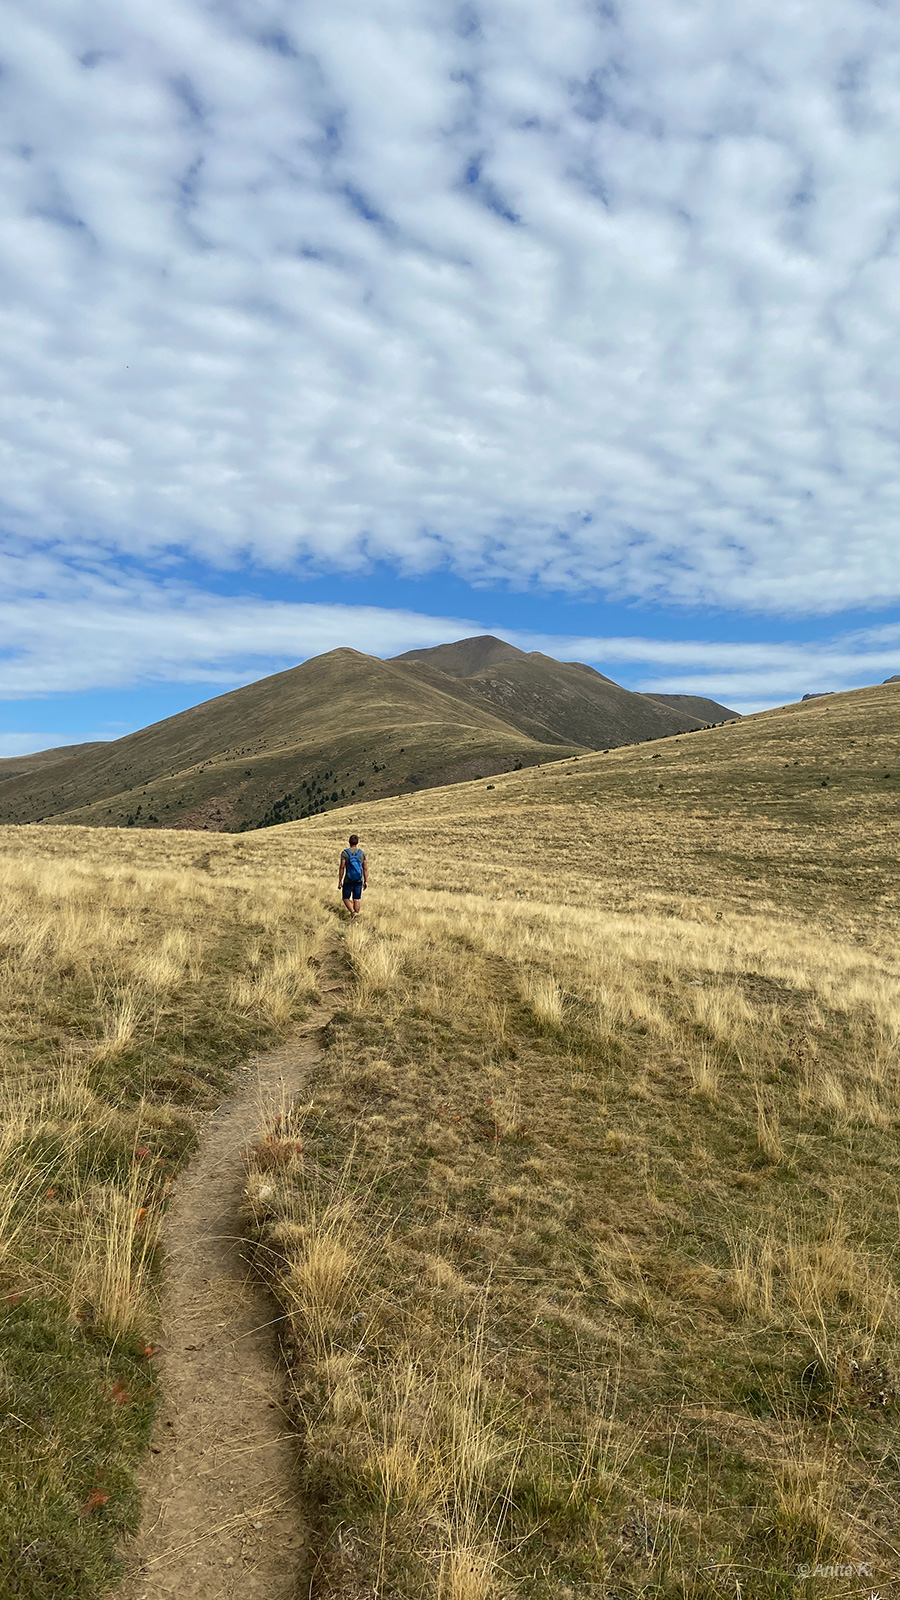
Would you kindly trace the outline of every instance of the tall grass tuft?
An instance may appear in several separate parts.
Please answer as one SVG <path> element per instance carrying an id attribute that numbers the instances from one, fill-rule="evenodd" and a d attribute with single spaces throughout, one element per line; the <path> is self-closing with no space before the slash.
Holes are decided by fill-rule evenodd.
<path id="1" fill-rule="evenodd" d="M 136 1513 L 135 1468 L 146 1441 L 155 1388 L 152 1364 L 159 1232 L 173 1172 L 196 1138 L 196 1112 L 212 1107 L 227 1084 L 230 1067 L 286 1027 L 313 986 L 309 966 L 322 917 L 304 892 L 237 878 L 215 881 L 195 864 L 196 844 L 188 835 L 133 839 L 112 833 L 53 829 L 0 831 L 0 1348 L 0 1403 L 5 1411 L 0 1466 L 0 1594 L 14 1600 L 91 1600 L 108 1590 L 117 1569 L 117 1544 Z M 234 1005 L 231 983 L 251 970 L 264 1003 L 249 1014 Z M 261 946 L 255 967 L 249 961 L 253 944 Z"/>

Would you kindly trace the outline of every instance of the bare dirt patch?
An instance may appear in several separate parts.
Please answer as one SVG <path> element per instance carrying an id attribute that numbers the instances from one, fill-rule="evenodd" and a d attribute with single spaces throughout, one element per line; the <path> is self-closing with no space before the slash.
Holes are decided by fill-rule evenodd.
<path id="1" fill-rule="evenodd" d="M 237 814 L 233 797 L 223 794 L 211 796 L 165 825 L 176 830 L 184 830 L 218 832 L 230 830 L 237 822 Z"/>

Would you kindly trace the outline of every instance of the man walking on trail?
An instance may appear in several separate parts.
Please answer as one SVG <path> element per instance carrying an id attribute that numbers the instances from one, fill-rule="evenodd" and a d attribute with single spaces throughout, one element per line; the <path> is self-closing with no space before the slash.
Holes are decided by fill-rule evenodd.
<path id="1" fill-rule="evenodd" d="M 354 834 L 349 837 L 349 848 L 342 849 L 340 861 L 338 882 L 341 891 L 345 909 L 352 915 L 359 915 L 361 908 L 361 894 L 367 886 L 367 866 L 365 852 L 359 848 L 358 836 Z"/>

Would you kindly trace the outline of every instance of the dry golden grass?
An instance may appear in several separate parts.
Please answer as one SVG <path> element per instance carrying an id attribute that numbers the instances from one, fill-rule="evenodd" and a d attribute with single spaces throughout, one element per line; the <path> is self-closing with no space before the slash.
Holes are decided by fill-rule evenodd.
<path id="1" fill-rule="evenodd" d="M 261 1257 L 285 1311 L 287 1344 L 297 1352 L 295 1399 L 312 1475 L 338 1456 L 355 1474 L 379 1507 L 373 1525 L 371 1569 L 376 1592 L 394 1593 L 399 1539 L 405 1578 L 442 1597 L 493 1596 L 502 1494 L 517 1466 L 518 1450 L 486 1416 L 483 1365 L 484 1325 L 448 1327 L 435 1337 L 422 1327 L 415 1301 L 406 1309 L 392 1291 L 404 1264 L 395 1247 L 389 1214 L 377 1198 L 377 1180 L 360 1190 L 352 1162 L 325 1187 L 307 1165 L 271 1169 L 272 1138 L 293 1144 L 309 1137 L 311 1108 L 297 1108 L 268 1132 L 252 1154 L 245 1200 L 250 1226 L 262 1242 Z M 447 1263 L 435 1256 L 439 1294 L 448 1290 Z"/>
<path id="2" fill-rule="evenodd" d="M 891 1480 L 867 1390 L 842 1378 L 843 1362 L 900 1365 L 890 1129 L 900 1117 L 891 1025 L 898 976 L 882 956 L 785 918 L 718 913 L 586 912 L 575 922 L 558 905 L 457 894 L 420 903 L 383 891 L 347 940 L 356 983 L 305 1120 L 306 1157 L 256 1231 L 286 1264 L 280 1295 L 295 1319 L 298 1241 L 277 1231 L 301 1191 L 318 1197 L 302 1228 L 321 1227 L 325 1259 L 332 1261 L 335 1224 L 314 1221 L 333 1203 L 344 1227 L 338 1268 L 345 1304 L 328 1295 L 328 1348 L 308 1307 L 296 1327 L 297 1371 L 308 1385 L 312 1349 L 324 1351 L 301 1407 L 312 1493 L 324 1505 L 320 1471 L 335 1485 L 342 1516 L 350 1503 L 361 1545 L 328 1563 L 323 1593 L 352 1594 L 364 1571 L 396 1595 L 465 1593 L 549 1595 L 615 1583 L 617 1593 L 707 1593 L 702 1573 L 728 1549 L 734 1571 L 756 1572 L 754 1594 L 775 1596 L 794 1571 L 831 1553 L 861 1550 L 886 1575 L 895 1559 L 879 1535 L 860 1535 L 853 1505 L 868 1472 L 881 1516 Z M 468 1497 L 442 1483 L 429 1442 L 438 1412 L 451 1410 L 460 1332 L 484 1346 L 498 1326 L 498 1357 L 481 1366 L 491 1465 Z M 741 1468 L 728 1488 L 700 1432 L 687 1446 L 670 1416 L 677 1395 L 741 1426 Z M 608 1381 L 611 1359 L 618 1373 L 615 1406 L 591 1409 L 585 1390 Z M 549 1395 L 536 1406 L 540 1369 L 553 1349 Z M 867 1096 L 879 1115 L 848 1116 Z M 365 1449 L 377 1432 L 376 1470 Z M 741 1391 L 762 1392 L 749 1411 Z M 830 1078 L 847 1086 L 839 1104 Z"/>
<path id="3" fill-rule="evenodd" d="M 101 833 L 0 832 L 0 1319 L 4 1357 L 0 1364 L 0 1591 L 11 1600 L 91 1600 L 107 1587 L 118 1536 L 137 1514 L 132 1468 L 147 1435 L 154 1385 L 148 1358 L 155 1327 L 158 1239 L 172 1174 L 194 1138 L 194 1112 L 213 1105 L 228 1082 L 228 1069 L 255 1045 L 283 1030 L 315 987 L 310 970 L 322 913 L 297 887 L 263 884 L 239 872 L 216 878 L 210 854 L 187 836 L 146 851 Z"/>
<path id="4" fill-rule="evenodd" d="M 845 808 L 811 839 L 800 809 L 773 825 L 758 781 L 748 804 L 723 780 L 693 816 L 682 800 L 621 794 L 650 752 L 635 753 L 588 759 L 547 771 L 369 807 L 352 816 L 369 854 L 372 888 L 347 941 L 354 981 L 306 1116 L 304 1166 L 255 1233 L 264 1244 L 300 1182 L 327 1207 L 338 1169 L 341 1203 L 354 1200 L 353 1293 L 330 1326 L 331 1351 L 301 1403 L 311 1493 L 321 1512 L 322 1595 L 481 1593 L 501 1597 L 844 1594 L 846 1562 L 864 1562 L 885 1591 L 900 1577 L 900 1525 L 891 1430 L 900 1363 L 894 1145 L 900 1114 L 900 980 L 890 888 L 873 904 L 869 871 L 884 872 L 884 833 L 873 832 L 871 808 Z M 462 1337 L 481 1348 L 480 1405 L 494 1456 L 456 1529 L 428 1446 L 430 1420 L 449 1405 Z M 298 847 L 325 890 L 338 838 L 319 821 L 259 841 L 259 859 L 275 865 Z M 704 783 L 698 739 L 678 753 L 696 786 Z M 598 885 L 593 903 L 583 903 L 585 838 Z M 295 1372 L 307 1383 L 310 1346 L 297 1326 Z M 352 1548 L 336 1544 L 332 1510 L 354 1526 Z M 291 1240 L 272 1247 L 289 1271 Z M 829 1561 L 838 1577 L 801 1574 Z M 376 1473 L 364 1442 L 380 1439 Z"/>
<path id="5" fill-rule="evenodd" d="M 91 1185 L 86 1192 L 73 1193 L 78 1223 L 77 1246 L 70 1248 L 58 1263 L 68 1284 L 71 1315 L 79 1322 L 89 1321 L 108 1335 L 138 1334 L 152 1326 L 151 1276 L 161 1221 L 159 1190 L 146 1173 L 136 1166 L 123 1184 Z"/>
<path id="6" fill-rule="evenodd" d="M 23 885 L 65 870 L 81 884 L 42 921 L 13 906 L 18 968 L 0 1008 L 0 1046 L 11 1062 L 19 1129 L 38 1088 L 27 1052 L 43 1052 L 74 1119 L 115 1115 L 120 1146 L 147 1124 L 153 1040 L 177 1031 L 178 989 L 215 978 L 217 1003 L 235 1028 L 279 1028 L 306 993 L 305 965 L 345 832 L 359 831 L 372 869 L 361 922 L 346 928 L 347 983 L 308 1102 L 262 1133 L 247 1182 L 247 1225 L 284 1310 L 315 1545 L 317 1599 L 563 1600 L 846 1596 L 848 1581 L 800 1569 L 865 1562 L 878 1593 L 900 1582 L 900 1484 L 894 1436 L 900 1368 L 896 1205 L 900 1111 L 900 982 L 895 799 L 881 771 L 897 729 L 891 688 L 686 738 L 422 795 L 325 818 L 241 838 L 115 834 L 97 851 L 97 834 L 33 829 L 5 837 L 28 849 Z M 0 1188 L 11 1259 L 31 1259 L 52 1150 L 20 1191 Z M 62 985 L 75 982 L 88 1026 L 51 1023 Z M 59 1281 L 77 1282 L 70 1235 L 54 1222 Z M 99 1238 L 111 1212 L 103 1184 L 84 1187 Z M 299 879 L 308 910 L 295 945 L 289 905 Z M 133 1285 L 123 1272 L 111 1297 L 127 1319 Z M 134 1167 L 130 1154 L 110 1181 L 125 1196 Z M 84 1267 L 99 1305 L 96 1249 Z M 49 1128 L 63 1115 L 48 1100 L 38 1119 Z M 132 1097 L 119 1105 L 109 1087 L 125 1081 Z"/>

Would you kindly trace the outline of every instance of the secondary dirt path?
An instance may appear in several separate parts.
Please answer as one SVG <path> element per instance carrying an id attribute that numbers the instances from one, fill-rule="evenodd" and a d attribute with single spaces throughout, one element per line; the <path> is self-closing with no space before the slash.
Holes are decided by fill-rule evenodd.
<path id="1" fill-rule="evenodd" d="M 253 1059 L 243 1070 L 244 1086 L 212 1116 L 202 1135 L 200 1150 L 181 1175 L 167 1218 L 165 1236 L 167 1262 L 162 1313 L 161 1387 L 164 1398 L 142 1484 L 144 1510 L 141 1530 L 126 1552 L 127 1576 L 118 1600 L 293 1600 L 305 1558 L 303 1513 L 295 1492 L 297 1442 L 282 1413 L 284 1379 L 278 1361 L 275 1305 L 253 1276 L 242 1253 L 239 1208 L 244 1175 L 240 1153 L 259 1131 L 267 1108 L 300 1091 L 318 1055 L 317 1033 L 331 1015 L 326 1003 L 282 1048 Z"/>

